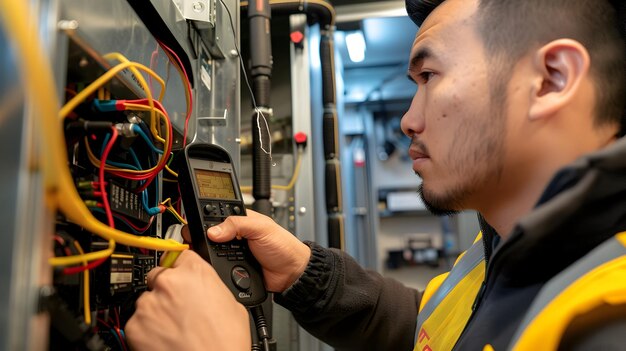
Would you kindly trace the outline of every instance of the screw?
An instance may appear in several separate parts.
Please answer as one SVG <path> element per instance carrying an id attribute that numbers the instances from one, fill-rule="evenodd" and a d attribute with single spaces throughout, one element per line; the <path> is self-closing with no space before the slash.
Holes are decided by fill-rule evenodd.
<path id="1" fill-rule="evenodd" d="M 231 52 L 229 52 L 232 57 L 235 58 L 239 56 L 237 50 L 233 49 L 231 50 L 229 51 Z"/>
<path id="2" fill-rule="evenodd" d="M 195 12 L 202 12 L 204 10 L 204 6 L 203 3 L 199 2 L 194 2 L 192 7 Z"/>
<path id="3" fill-rule="evenodd" d="M 300 207 L 298 211 L 298 214 L 301 215 L 305 215 L 307 211 L 306 207 Z"/>

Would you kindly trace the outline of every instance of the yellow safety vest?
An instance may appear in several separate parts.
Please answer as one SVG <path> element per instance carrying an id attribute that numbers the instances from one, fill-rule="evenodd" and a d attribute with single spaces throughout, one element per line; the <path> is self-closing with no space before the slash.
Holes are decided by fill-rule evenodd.
<path id="1" fill-rule="evenodd" d="M 608 240 L 546 283 L 532 303 L 517 331 L 506 349 L 516 351 L 557 350 L 564 333 L 573 319 L 603 305 L 626 305 L 626 231 Z M 477 240 L 474 244 L 457 262 L 450 272 L 432 280 L 427 287 L 421 304 L 416 331 L 416 343 L 414 351 L 431 351 L 452 350 L 471 315 L 473 303 L 484 278 L 484 258 L 476 264 L 477 258 L 469 256 L 477 245 L 482 248 L 482 243 Z M 485 345 L 483 351 L 495 351 L 491 345 Z M 425 311 L 425 316 L 419 316 Z"/>
<path id="2" fill-rule="evenodd" d="M 417 322 L 414 351 L 428 351 L 451 350 L 460 336 L 472 312 L 472 306 L 485 276 L 484 247 L 482 241 L 482 233 L 479 233 L 473 245 L 459 257 L 450 272 L 438 276 L 431 280 L 425 290 L 420 305 Z"/>

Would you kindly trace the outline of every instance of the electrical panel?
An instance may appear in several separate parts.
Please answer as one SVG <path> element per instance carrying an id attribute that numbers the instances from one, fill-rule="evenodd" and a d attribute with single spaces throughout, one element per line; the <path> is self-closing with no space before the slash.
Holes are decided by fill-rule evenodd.
<path id="1" fill-rule="evenodd" d="M 35 25 L 44 51 L 32 56 L 14 48 L 14 33 L 0 22 L 0 69 L 0 121 L 0 144 L 11 158 L 4 162 L 2 190 L 12 208 L 0 211 L 2 222 L 9 234 L 0 250 L 0 350 L 128 350 L 123 327 L 133 313 L 136 299 L 147 290 L 147 273 L 159 263 L 163 251 L 180 250 L 182 245 L 166 241 L 170 226 L 185 222 L 177 180 L 176 153 L 193 140 L 218 145 L 227 150 L 238 173 L 245 177 L 247 172 L 239 171 L 242 138 L 240 116 L 242 54 L 239 50 L 240 6 L 246 8 L 248 3 L 231 0 L 186 1 L 182 0 L 36 0 L 5 3 L 19 4 L 27 10 L 0 18 L 16 18 Z M 290 143 L 296 129 L 278 119 L 283 138 L 273 134 L 280 181 L 274 187 L 283 196 L 274 207 L 275 218 L 293 231 L 297 221 L 306 218 L 312 229 L 313 204 L 296 207 L 295 188 L 312 202 L 311 189 L 297 180 L 301 162 L 311 171 L 310 148 Z M 18 70 L 23 65 L 33 72 L 36 65 L 23 63 L 26 57 L 37 57 L 51 71 L 54 80 L 43 93 L 36 90 L 37 80 Z M 332 10 L 323 2 L 303 7 L 295 1 L 284 15 L 310 10 L 324 14 L 327 39 L 332 37 Z M 269 134 L 276 121 L 264 102 L 252 119 L 260 123 L 259 112 L 267 113 L 266 129 L 247 130 L 250 136 L 263 134 L 260 150 L 271 149 Z M 51 125 L 48 116 L 39 116 L 40 100 L 51 100 L 61 106 Z M 299 71 L 301 77 L 309 77 L 308 64 L 292 64 L 286 64 Z M 308 84 L 294 84 L 298 93 L 308 101 Z M 288 334 L 295 322 L 283 328 L 285 340 L 294 340 Z M 42 120 L 52 126 L 62 126 L 62 130 L 45 130 Z M 267 321 L 272 321 L 271 308 L 266 308 Z M 292 107 L 305 115 L 308 105 L 303 108 Z M 52 102 L 46 111 L 58 111 Z M 333 48 L 324 40 L 327 54 Z M 299 118 L 308 125 L 312 117 Z"/>
<path id="2" fill-rule="evenodd" d="M 237 48 L 239 3 L 232 0 L 207 1 L 51 0 L 34 2 L 45 22 L 57 24 L 43 27 L 51 30 L 46 36 L 61 107 L 58 118 L 62 126 L 62 153 L 67 161 L 59 175 L 72 183 L 71 194 L 59 198 L 80 210 L 83 216 L 63 209 L 50 214 L 54 223 L 43 251 L 51 256 L 47 266 L 53 274 L 50 284 L 40 291 L 39 312 L 47 312 L 50 321 L 46 349 L 54 350 L 129 350 L 123 327 L 134 312 L 136 299 L 147 290 L 147 273 L 158 264 L 164 251 L 182 250 L 183 245 L 167 241 L 167 227 L 185 222 L 174 159 L 180 150 L 193 139 L 209 141 L 226 149 L 232 154 L 235 167 L 239 168 L 239 53 Z M 16 349 L 39 349 L 27 337 L 12 336 L 11 345 L 19 345 Z M 17 335 L 28 335 L 27 326 Z"/>

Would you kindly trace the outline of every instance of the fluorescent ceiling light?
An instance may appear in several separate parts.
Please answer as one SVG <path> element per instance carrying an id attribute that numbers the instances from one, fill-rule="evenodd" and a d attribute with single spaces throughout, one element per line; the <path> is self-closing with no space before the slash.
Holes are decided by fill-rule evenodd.
<path id="1" fill-rule="evenodd" d="M 356 63 L 364 61 L 365 55 L 366 45 L 363 32 L 359 30 L 358 31 L 352 32 L 346 35 L 345 40 L 349 55 L 350 60 Z"/>

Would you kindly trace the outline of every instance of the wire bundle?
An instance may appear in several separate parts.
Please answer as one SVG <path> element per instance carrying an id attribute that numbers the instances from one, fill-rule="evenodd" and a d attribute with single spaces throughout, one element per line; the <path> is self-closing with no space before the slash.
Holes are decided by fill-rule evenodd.
<path id="1" fill-rule="evenodd" d="M 59 118 L 63 119 L 80 103 L 124 69 L 141 70 L 149 74 L 158 81 L 156 74 L 143 65 L 132 62 L 123 62 L 113 67 L 69 101 L 66 105 L 59 109 L 56 99 L 56 91 L 51 69 L 37 36 L 38 31 L 33 25 L 36 21 L 23 21 L 23 15 L 30 13 L 27 3 L 19 1 L 0 0 L 0 21 L 11 39 L 16 55 L 20 57 L 22 64 L 19 69 L 29 93 L 30 101 L 38 101 L 33 106 L 39 113 L 39 127 L 36 131 L 40 134 L 41 145 L 45 145 L 40 154 L 45 185 L 45 202 L 49 211 L 53 212 L 58 209 L 70 220 L 109 241 L 109 247 L 105 250 L 72 257 L 54 257 L 49 260 L 50 265 L 76 265 L 110 256 L 117 242 L 124 245 L 155 250 L 162 250 L 177 252 L 188 249 L 188 245 L 150 237 L 140 237 L 117 230 L 97 220 L 79 196 L 68 167 L 68 160 L 64 148 L 62 127 Z M 156 121 L 156 110 L 150 89 L 145 89 L 152 122 Z M 142 75 L 136 75 L 141 85 L 147 87 Z M 151 123 L 155 133 L 157 123 Z"/>

